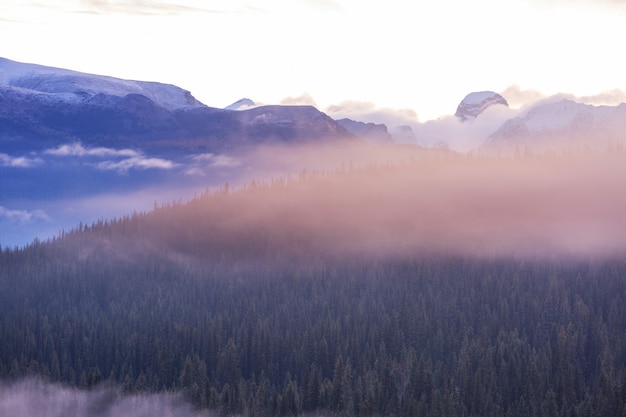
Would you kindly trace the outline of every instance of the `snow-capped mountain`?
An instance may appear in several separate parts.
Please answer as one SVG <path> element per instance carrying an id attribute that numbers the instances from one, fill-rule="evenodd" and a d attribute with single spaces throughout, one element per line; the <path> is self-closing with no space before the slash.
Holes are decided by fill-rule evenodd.
<path id="1" fill-rule="evenodd" d="M 6 90 L 14 89 L 15 94 L 34 95 L 40 100 L 48 100 L 52 102 L 64 102 L 72 104 L 83 103 L 87 104 L 101 102 L 105 96 L 121 98 L 133 94 L 144 96 L 160 107 L 170 110 L 199 107 L 204 105 L 193 97 L 190 92 L 173 85 L 151 82 L 124 80 L 107 76 L 88 74 L 70 70 L 12 61 L 5 58 L 0 58 L 0 86 Z"/>
<path id="2" fill-rule="evenodd" d="M 555 144 L 570 144 L 603 145 L 610 141 L 623 142 L 626 125 L 626 104 L 621 104 L 617 106 L 595 106 L 577 102 L 567 99 L 539 104 L 531 108 L 520 116 L 508 120 L 490 135 L 485 146 L 514 145 L 532 146 Z"/>
<path id="3" fill-rule="evenodd" d="M 353 135 L 327 116 L 310 106 L 261 106 L 246 110 L 234 111 L 208 107 L 194 98 L 191 93 L 176 86 L 152 82 L 126 80 L 31 64 L 25 64 L 0 58 L 0 139 L 6 151 L 30 151 L 74 141 L 80 141 L 86 145 L 128 147 L 150 151 L 218 151 L 271 141 L 299 142 L 304 140 L 331 139 L 354 139 Z"/>
<path id="4" fill-rule="evenodd" d="M 483 91 L 479 92 L 472 92 L 465 97 L 458 106 L 455 115 L 457 117 L 462 121 L 474 119 L 489 107 L 496 105 L 503 105 L 508 107 L 508 103 L 505 98 L 499 94 L 492 91 Z"/>

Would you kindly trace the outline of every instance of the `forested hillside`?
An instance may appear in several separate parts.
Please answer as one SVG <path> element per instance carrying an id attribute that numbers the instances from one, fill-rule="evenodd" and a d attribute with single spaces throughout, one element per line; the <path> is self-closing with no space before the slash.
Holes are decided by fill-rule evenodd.
<path id="1" fill-rule="evenodd" d="M 303 172 L 297 177 L 253 182 L 245 188 L 209 190 L 187 203 L 156 204 L 153 211 L 79 227 L 52 240 L 0 252 L 0 376 L 7 381 L 31 375 L 88 390 L 100 385 L 119 386 L 126 393 L 182 391 L 194 405 L 228 415 L 294 415 L 314 412 L 325 415 L 396 416 L 626 416 L 626 260 L 624 256 L 624 151 L 603 153 L 500 159 L 432 153 L 400 163 L 343 166 L 330 173 Z"/>

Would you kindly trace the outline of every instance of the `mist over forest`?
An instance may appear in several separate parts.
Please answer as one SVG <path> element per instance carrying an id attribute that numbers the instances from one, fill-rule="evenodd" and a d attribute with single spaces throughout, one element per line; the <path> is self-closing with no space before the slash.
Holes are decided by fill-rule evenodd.
<path id="1" fill-rule="evenodd" d="M 251 180 L 244 185 L 207 188 L 188 202 L 154 202 L 153 211 L 129 220 L 117 219 L 105 228 L 106 220 L 98 222 L 86 236 L 102 239 L 100 228 L 132 245 L 209 260 L 225 256 L 242 261 L 258 255 L 289 259 L 294 255 L 342 257 L 352 255 L 391 257 L 419 256 L 423 254 L 542 257 L 562 256 L 611 257 L 622 255 L 626 245 L 626 224 L 621 220 L 626 208 L 626 153 L 622 148 L 543 155 L 465 155 L 435 150 L 408 151 L 403 148 L 349 145 L 335 148 L 301 147 L 294 162 L 292 151 L 272 147 L 271 156 L 258 149 L 263 159 L 296 174 Z M 288 165 L 295 163 L 314 168 L 296 170 Z M 130 234 L 124 228 L 134 228 L 136 235 Z"/>
<path id="2" fill-rule="evenodd" d="M 444 150 L 351 144 L 338 146 L 258 147 L 247 156 L 267 164 L 250 172 L 250 180 L 201 189 L 188 201 L 155 201 L 153 208 L 77 226 L 51 238 L 0 253 L 0 415 L 206 415 L 278 416 L 301 415 L 384 416 L 626 416 L 626 222 L 626 151 L 620 147 L 535 154 L 523 150 L 509 154 L 460 154 Z"/>

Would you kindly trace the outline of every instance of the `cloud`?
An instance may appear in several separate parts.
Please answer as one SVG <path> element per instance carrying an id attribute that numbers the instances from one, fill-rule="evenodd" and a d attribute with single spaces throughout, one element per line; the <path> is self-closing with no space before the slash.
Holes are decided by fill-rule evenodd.
<path id="1" fill-rule="evenodd" d="M 343 9 L 341 5 L 337 1 L 333 0 L 305 0 L 304 3 L 313 8 L 323 11 L 342 11 Z"/>
<path id="2" fill-rule="evenodd" d="M 562 4 L 567 5 L 579 5 L 591 7 L 596 6 L 600 6 L 618 8 L 618 9 L 626 7 L 626 0 L 528 0 L 532 3 L 542 6 L 552 7 L 558 5 Z"/>
<path id="3" fill-rule="evenodd" d="M 251 242 L 250 250 L 268 251 L 289 257 L 289 253 L 328 254 L 339 257 L 350 254 L 392 256 L 414 255 L 420 251 L 462 254 L 553 256 L 559 254 L 601 255 L 623 254 L 626 249 L 626 224 L 623 220 L 626 196 L 622 191 L 626 185 L 626 151 L 597 152 L 584 156 L 579 153 L 516 158 L 479 156 L 461 157 L 452 153 L 425 151 L 416 147 L 400 147 L 356 143 L 301 146 L 294 148 L 271 146 L 256 148 L 256 159 L 270 169 L 301 172 L 291 177 L 306 179 L 294 186 L 263 189 L 263 193 L 239 193 L 224 206 L 214 206 L 212 200 L 188 210 L 187 215 L 205 216 L 207 207 L 217 210 L 205 227 L 213 233 L 211 238 L 233 248 L 253 236 L 273 236 L 277 239 L 259 240 L 259 246 Z M 457 132 L 479 128 L 479 120 L 461 123 L 452 118 L 445 123 L 456 124 Z M 319 175 L 325 164 L 340 175 Z M 276 178 L 274 175 L 260 175 L 256 179 Z M 467 137 L 459 136 L 458 141 L 468 141 Z M 488 110 L 487 117 L 498 117 Z M 197 230 L 199 236 L 210 235 Z M 225 218 L 236 220 L 224 223 Z"/>
<path id="4" fill-rule="evenodd" d="M 124 173 L 131 169 L 170 169 L 176 166 L 174 162 L 165 159 L 148 157 L 144 156 L 141 152 L 130 149 L 115 149 L 103 147 L 87 148 L 79 143 L 74 143 L 59 146 L 57 148 L 45 150 L 43 154 L 64 157 L 68 156 L 89 157 L 103 158 L 120 157 L 125 158 L 120 160 L 97 162 L 96 167 L 101 170 L 110 170 Z"/>
<path id="5" fill-rule="evenodd" d="M 618 89 L 614 89 L 606 91 L 594 95 L 584 96 L 580 96 L 579 99 L 583 102 L 588 104 L 599 105 L 617 105 L 621 103 L 626 102 L 626 91 Z"/>
<path id="6" fill-rule="evenodd" d="M 210 153 L 205 153 L 203 154 L 199 154 L 192 157 L 193 160 L 199 162 L 208 162 L 211 166 L 218 167 L 236 167 L 241 165 L 241 161 L 239 159 L 225 155 L 217 155 Z"/>
<path id="7" fill-rule="evenodd" d="M 9 155 L 4 153 L 0 153 L 0 166 L 9 167 L 25 168 L 29 168 L 43 163 L 43 159 L 36 157 L 37 158 L 19 157 L 13 157 Z"/>
<path id="8" fill-rule="evenodd" d="M 138 156 L 120 160 L 122 161 L 107 161 L 101 162 L 96 165 L 99 170 L 110 170 L 117 171 L 121 173 L 127 172 L 128 170 L 136 168 L 141 169 L 169 169 L 173 168 L 177 165 L 171 161 L 159 158 L 146 158 L 142 156 Z"/>
<path id="9" fill-rule="evenodd" d="M 305 93 L 297 97 L 287 97 L 282 100 L 279 104 L 286 105 L 309 105 L 317 107 L 317 105 L 312 96 L 307 93 Z"/>
<path id="10" fill-rule="evenodd" d="M 428 146 L 442 146 L 456 151 L 465 152 L 473 150 L 477 148 L 484 143 L 488 136 L 500 127 L 505 121 L 518 115 L 520 110 L 512 109 L 502 105 L 496 105 L 488 108 L 479 115 L 476 119 L 472 120 L 460 121 L 456 116 L 449 116 L 426 122 L 413 127 L 416 135 L 421 142 Z"/>
<path id="11" fill-rule="evenodd" d="M 79 143 L 62 145 L 54 149 L 49 149 L 44 151 L 44 154 L 58 156 L 88 156 L 107 157 L 112 156 L 135 157 L 140 155 L 139 152 L 129 149 L 124 149 L 118 150 L 104 147 L 90 148 L 86 148 Z"/>
<path id="12" fill-rule="evenodd" d="M 363 122 L 382 123 L 386 124 L 388 128 L 404 125 L 412 125 L 418 123 L 418 115 L 413 109 L 401 109 L 383 108 L 377 107 L 373 102 L 359 101 L 352 101 L 348 100 L 340 103 L 328 106 L 325 111 L 329 116 L 335 119 L 349 118 L 355 120 Z"/>
<path id="13" fill-rule="evenodd" d="M 510 107 L 517 108 L 524 107 L 530 104 L 533 104 L 547 97 L 539 91 L 530 89 L 523 89 L 517 85 L 510 86 L 500 93 L 507 101 Z"/>
<path id="14" fill-rule="evenodd" d="M 0 205 L 0 219 L 6 219 L 10 221 L 16 221 L 22 223 L 28 223 L 37 220 L 51 221 L 50 217 L 42 210 L 35 210 L 31 211 L 23 210 L 16 210 L 8 209 Z"/>
<path id="15" fill-rule="evenodd" d="M 570 93 L 559 93 L 549 96 L 544 94 L 539 91 L 531 89 L 523 89 L 517 85 L 512 85 L 500 93 L 507 101 L 512 108 L 525 108 L 540 103 L 551 102 L 565 99 L 569 99 L 578 102 L 594 105 L 616 105 L 626 102 L 626 91 L 618 89 L 614 89 L 600 92 L 596 94 L 588 95 L 582 95 L 578 96 Z"/>
<path id="16" fill-rule="evenodd" d="M 89 391 L 82 391 L 65 387 L 58 385 L 48 384 L 34 380 L 26 380 L 10 385 L 0 385 L 0 415 L 5 416 L 54 417 L 77 416 L 110 417 L 116 416 L 139 417 L 192 417 L 209 416 L 209 414 L 195 411 L 190 404 L 183 402 L 179 396 L 168 394 L 123 395 L 117 390 L 101 388 Z"/>
<path id="17" fill-rule="evenodd" d="M 20 20 L 13 19 L 9 19 L 2 17 L 0 17 L 0 22 L 9 23 L 22 23 L 22 21 Z"/>
<path id="18" fill-rule="evenodd" d="M 122 14 L 149 15 L 177 15 L 189 13 L 220 13 L 224 12 L 223 10 L 211 9 L 200 6 L 200 2 L 187 0 L 175 1 L 162 1 L 154 0 L 150 1 L 140 0 L 83 0 L 79 2 L 79 7 L 78 11 L 82 13 L 103 14 L 115 13 Z"/>
<path id="19" fill-rule="evenodd" d="M 243 163 L 241 159 L 222 154 L 217 155 L 212 153 L 203 153 L 191 157 L 193 163 L 184 171 L 186 175 L 195 176 L 206 176 L 207 174 L 206 168 L 228 169 L 241 167 Z"/>

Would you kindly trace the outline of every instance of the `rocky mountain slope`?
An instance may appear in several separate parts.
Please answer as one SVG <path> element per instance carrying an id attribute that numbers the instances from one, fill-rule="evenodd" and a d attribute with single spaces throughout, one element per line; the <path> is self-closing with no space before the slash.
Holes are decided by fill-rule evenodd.
<path id="1" fill-rule="evenodd" d="M 485 143 L 484 147 L 498 147 L 515 146 L 539 149 L 552 146 L 570 146 L 603 147 L 611 143 L 623 143 L 626 129 L 626 104 L 621 104 L 617 106 L 595 106 L 578 102 L 568 99 L 564 99 L 556 101 L 538 104 L 519 116 L 508 120 L 490 135 Z"/>
<path id="2" fill-rule="evenodd" d="M 508 107 L 508 103 L 505 98 L 499 94 L 492 91 L 483 91 L 479 92 L 472 92 L 465 97 L 458 106 L 455 115 L 458 118 L 463 121 L 470 119 L 475 119 L 480 114 L 488 108 L 494 105 L 503 105 Z"/>
<path id="3" fill-rule="evenodd" d="M 353 135 L 329 117 L 310 106 L 265 106 L 239 111 L 211 108 L 199 102 L 189 92 L 172 85 L 148 82 L 126 80 L 0 59 L 0 140 L 5 150 L 31 151 L 40 148 L 43 142 L 48 147 L 74 141 L 101 146 L 121 146 L 160 151 L 222 151 L 252 144 L 281 141 L 294 142 L 327 139 L 354 139 Z"/>

